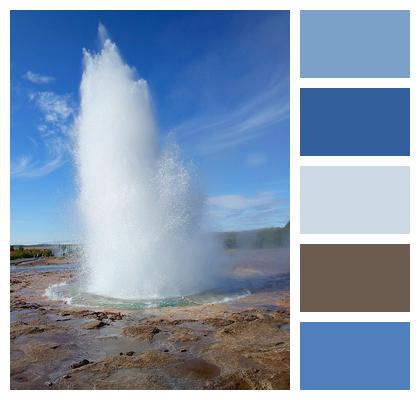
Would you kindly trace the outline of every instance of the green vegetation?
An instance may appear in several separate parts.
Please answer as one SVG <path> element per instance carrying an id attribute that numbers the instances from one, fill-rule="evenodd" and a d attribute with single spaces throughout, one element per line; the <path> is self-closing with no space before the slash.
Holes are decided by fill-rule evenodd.
<path id="1" fill-rule="evenodd" d="M 248 249 L 257 249 L 281 247 L 288 247 L 290 244 L 290 223 L 287 223 L 284 227 L 268 228 L 256 230 L 236 232 L 230 232 L 222 233 L 222 239 L 227 249 L 245 248 Z"/>
<path id="2" fill-rule="evenodd" d="M 50 257 L 54 255 L 51 249 L 44 248 L 28 247 L 19 246 L 18 248 L 15 248 L 15 246 L 10 246 L 10 259 L 12 260 L 26 258 Z"/>

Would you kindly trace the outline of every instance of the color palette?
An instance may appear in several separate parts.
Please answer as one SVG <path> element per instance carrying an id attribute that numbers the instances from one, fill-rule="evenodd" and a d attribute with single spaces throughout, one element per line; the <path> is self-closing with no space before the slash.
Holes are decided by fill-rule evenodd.
<path id="1" fill-rule="evenodd" d="M 300 249 L 300 306 L 302 312 L 406 312 L 410 311 L 410 246 L 405 244 L 301 244 Z"/>
<path id="2" fill-rule="evenodd" d="M 301 77 L 332 78 L 343 77 L 402 78 L 410 76 L 410 16 L 409 11 L 386 10 L 352 11 L 318 10 L 320 11 L 301 11 L 300 26 L 301 42 L 300 46 L 301 70 Z"/>
<path id="3" fill-rule="evenodd" d="M 405 10 L 311 10 L 300 13 L 300 159 L 306 162 L 300 168 L 300 233 L 306 239 L 300 248 L 300 307 L 301 315 L 300 381 L 301 389 L 410 390 L 410 322 L 388 322 L 392 313 L 410 313 L 410 241 L 401 245 L 400 235 L 410 236 L 410 79 L 392 80 L 375 78 L 410 78 L 410 12 Z M 311 322 L 304 322 L 307 313 L 323 313 L 311 315 Z M 313 237 L 306 234 L 315 235 L 316 243 L 308 243 Z M 347 322 L 336 322 L 338 318 L 352 320 Z M 347 78 L 367 78 L 356 81 Z"/>
<path id="4" fill-rule="evenodd" d="M 355 389 L 360 390 L 405 390 L 410 388 L 409 376 L 410 364 L 410 323 L 390 322 L 364 323 L 352 322 L 345 323 L 333 322 L 329 323 L 321 322 L 319 323 L 302 323 L 300 335 L 301 345 L 301 389 L 324 390 L 344 389 L 349 390 Z"/>
<path id="5" fill-rule="evenodd" d="M 300 98 L 301 115 L 300 128 L 301 156 L 410 156 L 410 89 L 381 88 L 377 89 L 335 89 L 314 88 L 316 89 L 301 89 Z"/>
<path id="6" fill-rule="evenodd" d="M 384 167 L 380 166 L 354 167 L 330 166 L 326 167 L 301 167 L 301 233 L 314 234 L 382 234 L 409 233 L 410 219 L 410 176 L 408 167 Z"/>

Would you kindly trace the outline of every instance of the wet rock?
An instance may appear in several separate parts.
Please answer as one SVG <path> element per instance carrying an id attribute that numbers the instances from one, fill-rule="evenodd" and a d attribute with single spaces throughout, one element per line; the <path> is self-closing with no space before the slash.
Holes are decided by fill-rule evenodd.
<path id="1" fill-rule="evenodd" d="M 90 364 L 90 361 L 86 359 L 84 359 L 80 361 L 72 364 L 70 367 L 72 368 L 70 369 L 76 369 L 84 366 Z"/>
<path id="2" fill-rule="evenodd" d="M 124 315 L 119 312 L 108 312 L 108 319 L 110 319 L 112 321 L 118 320 L 122 320 Z"/>
<path id="3" fill-rule="evenodd" d="M 91 363 L 82 370 L 80 370 L 81 374 L 92 373 L 98 372 L 107 374 L 120 369 L 141 368 L 150 368 L 154 369 L 169 364 L 174 364 L 179 363 L 178 359 L 170 354 L 164 353 L 160 351 L 152 350 L 154 351 L 147 351 L 139 355 L 126 356 L 128 355 L 108 357 L 95 363 Z M 76 370 L 73 378 L 76 379 L 76 375 Z"/>
<path id="4" fill-rule="evenodd" d="M 116 312 L 106 311 L 104 312 L 92 312 L 89 314 L 99 320 L 107 320 L 111 321 L 120 320 L 124 317 L 123 316 L 120 312 Z"/>
<path id="5" fill-rule="evenodd" d="M 171 325 L 178 325 L 186 323 L 193 323 L 198 321 L 195 319 L 176 319 L 170 322 Z"/>
<path id="6" fill-rule="evenodd" d="M 126 327 L 122 330 L 122 334 L 129 337 L 132 337 L 139 340 L 143 340 L 152 341 L 153 338 L 156 334 L 160 332 L 160 329 L 156 327 L 151 326 L 144 324 L 140 325 L 135 325 Z"/>
<path id="7" fill-rule="evenodd" d="M 187 352 L 187 349 L 183 348 L 179 351 L 182 352 Z"/>
<path id="8" fill-rule="evenodd" d="M 211 387 L 212 389 L 239 390 L 243 389 L 264 390 L 269 390 L 288 389 L 290 384 L 288 373 L 278 374 L 280 373 L 263 373 L 263 371 L 259 369 L 249 369 L 247 370 L 241 369 L 232 373 L 222 376 L 214 382 L 214 383 Z"/>
<path id="9" fill-rule="evenodd" d="M 16 299 L 18 300 L 13 300 L 11 303 L 11 308 L 14 309 L 33 309 L 33 310 L 41 308 L 42 310 L 43 308 L 40 304 L 36 303 L 30 303 L 20 299 Z"/>
<path id="10" fill-rule="evenodd" d="M 267 317 L 268 316 L 256 310 L 246 310 L 241 312 L 233 314 L 231 317 L 234 321 L 239 322 L 245 322 L 243 321 L 249 322 L 254 321 L 258 319 L 263 319 Z"/>
<path id="11" fill-rule="evenodd" d="M 130 351 L 125 354 L 128 356 L 132 356 L 136 353 L 134 351 Z"/>
<path id="12" fill-rule="evenodd" d="M 41 323 L 39 324 L 35 322 L 28 323 L 21 321 L 16 321 L 11 324 L 10 333 L 10 335 L 11 339 L 15 339 L 16 337 L 24 335 L 37 334 L 41 333 L 47 330 L 48 328 L 46 324 Z"/>
<path id="13" fill-rule="evenodd" d="M 192 377 L 196 379 L 211 379 L 217 377 L 220 373 L 220 369 L 218 366 L 208 362 L 206 360 L 198 358 L 191 358 L 183 361 L 181 365 L 176 366 L 171 372 L 174 376 L 188 376 Z"/>
<path id="14" fill-rule="evenodd" d="M 65 312 L 60 313 L 61 316 L 72 316 L 78 318 L 89 318 L 99 320 L 101 321 L 106 320 L 111 321 L 120 320 L 124 317 L 120 312 L 104 311 L 93 311 L 85 309 L 80 310 L 70 310 Z"/>
<path id="15" fill-rule="evenodd" d="M 210 325 L 214 327 L 222 327 L 230 325 L 235 322 L 233 320 L 222 318 L 208 318 L 203 320 L 203 323 L 207 325 Z"/>
<path id="16" fill-rule="evenodd" d="M 259 388 L 254 376 L 247 371 L 239 371 L 226 375 L 222 377 L 216 381 L 213 388 L 217 389 L 232 390 L 246 390 L 255 389 Z"/>
<path id="17" fill-rule="evenodd" d="M 194 342 L 199 340 L 200 336 L 193 331 L 192 329 L 179 327 L 181 328 L 177 328 L 168 338 L 168 341 L 178 343 Z"/>
<path id="18" fill-rule="evenodd" d="M 84 329 L 92 330 L 93 329 L 97 329 L 102 327 L 106 325 L 106 323 L 101 320 L 94 320 L 86 323 L 81 326 Z"/>

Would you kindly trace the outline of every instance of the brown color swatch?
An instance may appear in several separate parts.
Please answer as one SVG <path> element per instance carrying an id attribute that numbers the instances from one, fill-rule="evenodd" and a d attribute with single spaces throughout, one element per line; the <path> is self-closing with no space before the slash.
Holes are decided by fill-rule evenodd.
<path id="1" fill-rule="evenodd" d="M 301 302 L 300 307 L 302 312 L 410 312 L 410 247 L 406 244 L 351 244 L 327 245 L 303 244 L 300 248 L 300 266 Z"/>

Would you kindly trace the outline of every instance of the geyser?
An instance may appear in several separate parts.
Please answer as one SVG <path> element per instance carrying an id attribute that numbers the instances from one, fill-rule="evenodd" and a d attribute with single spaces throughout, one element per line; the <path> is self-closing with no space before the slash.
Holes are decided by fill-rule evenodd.
<path id="1" fill-rule="evenodd" d="M 80 190 L 79 203 L 84 230 L 83 279 L 84 290 L 100 295 L 125 299 L 139 298 L 144 299 L 180 296 L 197 293 L 215 286 L 220 270 L 219 249 L 213 238 L 202 230 L 203 196 L 198 187 L 194 176 L 182 161 L 179 149 L 173 142 L 162 149 L 158 142 L 147 82 L 137 78 L 135 70 L 124 63 L 115 44 L 107 36 L 101 25 L 98 32 L 103 46 L 97 55 L 84 50 L 84 70 L 80 87 L 81 99 L 80 113 L 76 122 L 76 160 Z"/>

